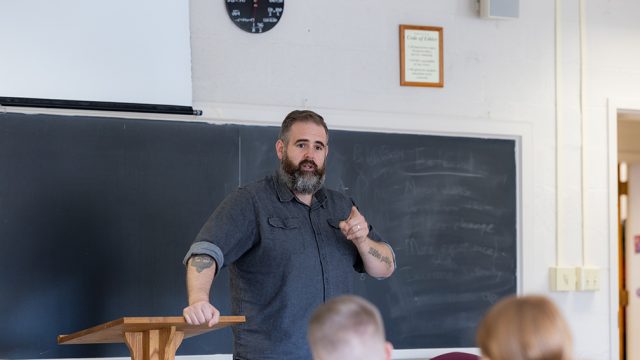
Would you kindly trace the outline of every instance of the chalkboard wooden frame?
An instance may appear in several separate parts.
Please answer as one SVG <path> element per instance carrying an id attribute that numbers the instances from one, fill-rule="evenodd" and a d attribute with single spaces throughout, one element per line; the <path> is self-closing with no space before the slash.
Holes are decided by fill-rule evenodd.
<path id="1" fill-rule="evenodd" d="M 521 280 L 520 282 L 521 277 L 519 275 L 518 277 L 519 281 L 518 288 L 522 287 L 521 286 Z M 510 136 L 504 136 L 501 137 L 507 138 L 513 138 Z M 267 146 L 272 148 L 272 144 L 268 144 Z M 520 251 L 518 249 L 518 257 L 521 256 L 519 255 Z M 518 261 L 518 264 L 522 265 L 520 261 Z M 81 119 L 75 119 L 76 121 L 79 120 L 83 120 Z M 498 138 L 502 136 L 497 136 L 496 136 L 496 138 Z M 520 273 L 520 271 L 518 268 L 518 273 Z M 336 148 L 332 148 L 332 152 L 334 149 Z M 518 226 L 518 229 L 520 229 L 520 226 Z M 518 220 L 520 217 L 521 216 L 518 216 Z M 519 243 L 521 241 L 518 241 L 518 245 Z M 518 230 L 519 232 L 520 234 L 520 230 Z M 515 142 L 518 143 L 518 141 Z M 272 151 L 272 149 L 269 150 Z M 518 156 L 517 156 L 518 158 L 520 157 Z M 520 183 L 518 182 L 517 182 L 518 184 Z M 517 149 L 516 152 L 518 151 Z M 518 171 L 518 173 L 517 176 L 519 173 Z M 518 187 L 520 186 L 519 184 Z M 518 222 L 520 221 L 519 219 Z"/>

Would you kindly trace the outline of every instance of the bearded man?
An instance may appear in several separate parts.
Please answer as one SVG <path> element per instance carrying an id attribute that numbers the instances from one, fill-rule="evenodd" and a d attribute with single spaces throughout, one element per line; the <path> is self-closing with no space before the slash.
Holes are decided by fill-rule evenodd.
<path id="1" fill-rule="evenodd" d="M 328 146 L 328 130 L 324 119 L 313 111 L 292 111 L 284 120 L 275 146 L 280 165 L 275 175 L 240 188 L 228 196 L 215 210 L 203 227 L 186 255 L 188 303 L 182 314 L 189 324 L 207 324 L 212 326 L 219 321 L 219 311 L 210 303 L 210 290 L 217 271 L 229 265 L 232 313 L 246 316 L 246 323 L 233 327 L 234 349 L 234 360 L 272 359 L 312 359 L 306 338 L 307 324 L 314 309 L 331 298 L 353 292 L 353 271 L 364 272 L 375 278 L 381 279 L 390 276 L 396 267 L 393 251 L 372 228 L 350 199 L 343 194 L 323 187 Z"/>

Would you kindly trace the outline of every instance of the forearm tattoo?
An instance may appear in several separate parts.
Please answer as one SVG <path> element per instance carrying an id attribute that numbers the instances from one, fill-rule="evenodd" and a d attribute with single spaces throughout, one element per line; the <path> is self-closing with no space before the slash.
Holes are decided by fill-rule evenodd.
<path id="1" fill-rule="evenodd" d="M 191 266 L 195 268 L 196 269 L 198 273 L 200 273 L 206 269 L 212 267 L 214 263 L 214 261 L 212 257 L 208 255 L 196 255 L 191 258 Z"/>
<path id="2" fill-rule="evenodd" d="M 382 254 L 376 249 L 372 247 L 371 246 L 368 252 L 368 253 L 379 260 L 387 265 L 387 268 L 391 268 L 392 264 L 391 259 L 387 256 L 382 256 Z"/>

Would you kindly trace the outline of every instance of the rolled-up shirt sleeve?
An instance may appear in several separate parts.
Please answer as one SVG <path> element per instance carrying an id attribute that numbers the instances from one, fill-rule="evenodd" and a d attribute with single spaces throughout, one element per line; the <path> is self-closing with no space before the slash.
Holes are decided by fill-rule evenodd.
<path id="1" fill-rule="evenodd" d="M 183 260 L 183 264 L 187 265 L 188 260 L 194 255 L 202 255 L 202 254 L 210 256 L 215 260 L 217 266 L 216 271 L 224 266 L 224 255 L 221 249 L 216 245 L 210 242 L 206 241 L 197 241 L 192 244 L 188 251 Z"/>

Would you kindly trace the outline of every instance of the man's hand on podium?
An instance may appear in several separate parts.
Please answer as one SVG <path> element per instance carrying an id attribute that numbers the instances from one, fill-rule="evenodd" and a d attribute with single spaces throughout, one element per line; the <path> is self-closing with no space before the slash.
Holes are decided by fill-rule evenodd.
<path id="1" fill-rule="evenodd" d="M 208 323 L 208 326 L 211 327 L 219 322 L 220 318 L 220 312 L 213 305 L 206 301 L 200 301 L 192 304 L 187 307 L 183 309 L 183 315 L 187 323 L 191 325 L 198 325 Z"/>

